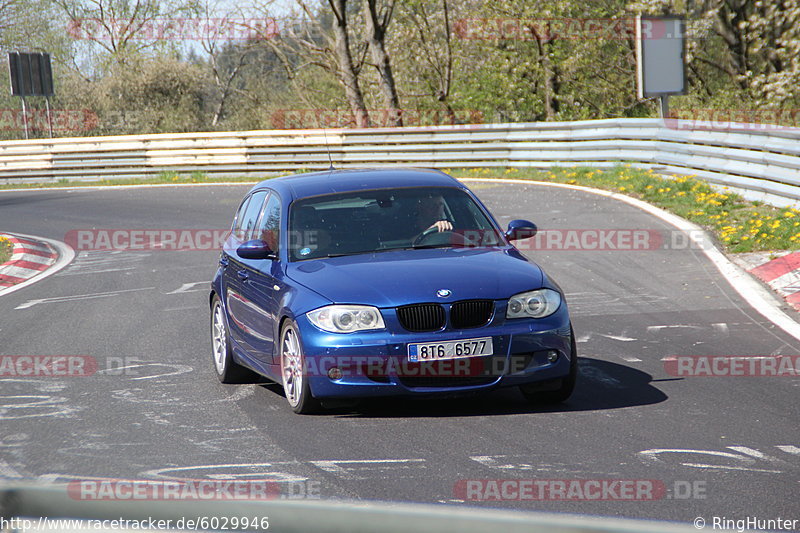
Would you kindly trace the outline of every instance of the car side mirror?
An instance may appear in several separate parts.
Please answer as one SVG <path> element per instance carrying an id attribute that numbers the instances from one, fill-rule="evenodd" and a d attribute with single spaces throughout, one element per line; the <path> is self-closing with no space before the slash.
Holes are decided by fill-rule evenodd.
<path id="1" fill-rule="evenodd" d="M 249 240 L 238 247 L 237 253 L 241 258 L 258 260 L 261 259 L 269 259 L 273 260 L 278 259 L 277 253 L 271 249 L 268 243 L 259 239 L 252 240 Z"/>
<path id="2" fill-rule="evenodd" d="M 531 222 L 526 220 L 516 219 L 518 220 L 513 220 L 509 223 L 507 231 L 505 233 L 506 238 L 511 241 L 526 239 L 530 238 L 536 235 L 538 231 L 537 226 Z"/>

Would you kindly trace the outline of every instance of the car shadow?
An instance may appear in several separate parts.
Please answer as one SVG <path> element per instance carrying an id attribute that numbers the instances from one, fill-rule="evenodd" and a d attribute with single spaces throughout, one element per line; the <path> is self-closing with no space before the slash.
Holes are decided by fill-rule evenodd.
<path id="1" fill-rule="evenodd" d="M 590 411 L 614 409 L 659 403 L 668 399 L 667 395 L 653 385 L 652 376 L 638 369 L 605 360 L 581 357 L 579 361 L 579 372 L 575 392 L 565 403 L 551 405 L 538 405 L 529 403 L 515 387 L 500 389 L 484 393 L 451 397 L 423 398 L 396 397 L 392 398 L 372 398 L 353 404 L 337 405 L 333 403 L 326 405 L 327 409 L 320 414 L 324 416 L 373 418 L 479 416 Z M 281 386 L 270 387 L 273 392 L 282 393 Z"/>

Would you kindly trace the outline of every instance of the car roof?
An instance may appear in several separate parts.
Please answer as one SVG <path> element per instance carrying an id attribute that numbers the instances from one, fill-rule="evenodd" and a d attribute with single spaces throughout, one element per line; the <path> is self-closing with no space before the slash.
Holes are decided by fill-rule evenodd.
<path id="1" fill-rule="evenodd" d="M 273 189 L 284 198 L 295 199 L 332 193 L 374 189 L 428 186 L 452 187 L 466 189 L 466 187 L 454 178 L 440 171 L 432 169 L 391 168 L 393 169 L 365 169 L 333 170 L 284 176 L 265 180 L 256 185 L 253 190 L 265 187 Z"/>

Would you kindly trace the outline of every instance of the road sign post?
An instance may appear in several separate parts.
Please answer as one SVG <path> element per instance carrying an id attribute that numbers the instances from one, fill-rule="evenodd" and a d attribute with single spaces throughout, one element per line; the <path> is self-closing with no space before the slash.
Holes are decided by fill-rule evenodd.
<path id="1" fill-rule="evenodd" d="M 45 98 L 46 109 L 49 133 L 52 138 L 52 119 L 50 111 L 49 98 L 54 95 L 51 63 L 49 54 L 39 52 L 35 53 L 11 52 L 8 55 L 9 73 L 12 96 L 20 96 L 22 104 L 23 120 L 26 140 L 29 136 L 29 128 L 25 98 L 29 96 L 41 96 Z"/>
<path id="2" fill-rule="evenodd" d="M 639 99 L 658 97 L 660 101 L 660 114 L 662 119 L 669 118 L 669 95 L 687 93 L 685 58 L 685 20 L 678 16 L 658 17 L 640 16 L 636 17 L 637 93 Z"/>

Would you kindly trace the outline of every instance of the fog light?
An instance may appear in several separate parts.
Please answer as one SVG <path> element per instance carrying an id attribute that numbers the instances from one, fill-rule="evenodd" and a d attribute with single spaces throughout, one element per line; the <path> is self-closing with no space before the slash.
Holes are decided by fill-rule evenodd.
<path id="1" fill-rule="evenodd" d="M 558 359 L 558 352 L 554 351 L 548 351 L 547 354 L 547 358 L 548 362 L 553 363 Z"/>
<path id="2" fill-rule="evenodd" d="M 343 377 L 343 373 L 341 369 L 337 367 L 333 367 L 328 370 L 327 374 L 330 379 L 335 380 L 341 379 Z"/>

